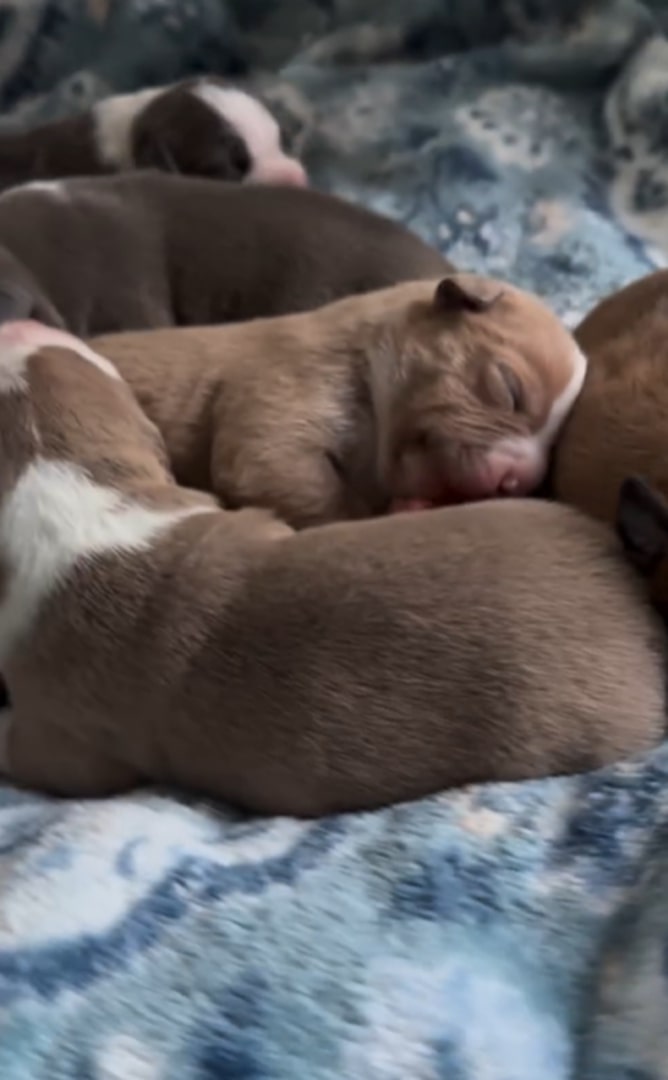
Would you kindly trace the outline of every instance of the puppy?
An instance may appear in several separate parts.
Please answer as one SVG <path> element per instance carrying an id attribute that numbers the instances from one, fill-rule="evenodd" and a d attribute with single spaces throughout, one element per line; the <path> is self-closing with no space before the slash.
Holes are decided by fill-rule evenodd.
<path id="1" fill-rule="evenodd" d="M 4 318 L 36 317 L 39 305 L 56 311 L 57 323 L 85 335 L 118 330 L 227 322 L 307 310 L 334 299 L 413 279 L 436 277 L 450 269 L 443 257 L 398 223 L 329 195 L 295 188 L 231 184 L 148 172 L 15 187 L 0 197 L 0 291 L 11 292 L 15 272 L 21 284 L 27 276 L 36 284 L 26 303 L 16 305 Z"/>
<path id="2" fill-rule="evenodd" d="M 302 165 L 283 151 L 279 126 L 273 116 L 258 100 L 215 76 L 185 80 L 172 86 L 147 89 L 102 100 L 85 113 L 46 124 L 26 132 L 0 135 L 0 187 L 4 188 L 29 181 L 122 172 L 134 169 L 152 168 L 231 181 L 305 185 L 308 181 Z"/>
<path id="3" fill-rule="evenodd" d="M 664 419 L 668 411 L 668 271 L 659 271 L 634 283 L 604 300 L 585 318 L 575 334 L 590 363 L 584 386 L 556 445 L 551 483 L 556 497 L 610 523 L 616 520 L 618 491 L 625 478 L 633 474 L 645 479 L 661 496 L 668 497 L 668 435 Z M 655 583 L 656 601 L 668 601 L 668 580 L 659 575 Z"/>
<path id="4" fill-rule="evenodd" d="M 67 796 L 102 796 L 150 781 L 187 787 L 255 811 L 307 815 L 373 807 L 471 781 L 513 779 L 593 768 L 654 745 L 664 727 L 663 634 L 612 531 L 561 505 L 512 499 L 358 524 L 338 524 L 297 534 L 261 510 L 226 512 L 177 487 L 166 468 L 159 436 L 109 362 L 62 333 L 33 324 L 6 324 L 0 331 L 0 657 L 14 703 L 4 728 L 4 766 L 12 781 Z"/>
<path id="5" fill-rule="evenodd" d="M 214 492 L 226 507 L 253 505 L 268 507 L 296 528 L 379 514 L 387 509 L 448 503 L 498 495 L 521 495 L 531 491 L 543 480 L 552 441 L 578 393 L 585 373 L 585 358 L 554 314 L 534 296 L 499 281 L 462 274 L 435 281 L 415 282 L 339 301 L 314 312 L 224 327 L 177 329 L 96 338 L 91 345 L 113 361 L 166 441 L 172 468 L 179 482 Z"/>

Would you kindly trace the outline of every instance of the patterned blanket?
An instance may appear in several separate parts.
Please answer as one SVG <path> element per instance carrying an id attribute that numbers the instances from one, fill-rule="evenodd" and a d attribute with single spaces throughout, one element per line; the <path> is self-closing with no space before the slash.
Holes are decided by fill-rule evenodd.
<path id="1" fill-rule="evenodd" d="M 249 820 L 226 808 L 179 800 L 165 791 L 94 803 L 61 803 L 0 789 L 0 1077 L 4 1080 L 578 1080 L 665 1080 L 668 1076 L 668 745 L 639 761 L 587 777 L 466 790 L 379 812 L 306 823 Z M 252 80 L 281 113 L 316 182 L 402 219 L 446 250 L 458 264 L 507 276 L 548 296 L 571 322 L 601 294 L 663 262 L 668 238 L 668 0 L 230 0 L 3 0 L 0 4 L 0 124 L 9 127 L 64 113 L 106 93 L 209 69 Z"/>

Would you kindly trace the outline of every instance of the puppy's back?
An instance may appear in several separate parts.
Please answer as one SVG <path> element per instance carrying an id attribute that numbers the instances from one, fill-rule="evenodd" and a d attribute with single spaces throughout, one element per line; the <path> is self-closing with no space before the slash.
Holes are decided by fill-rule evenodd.
<path id="1" fill-rule="evenodd" d="M 68 328 L 79 334 L 109 333 L 116 330 L 224 322 L 308 310 L 337 298 L 413 279 L 437 277 L 450 267 L 445 259 L 402 225 L 338 198 L 306 189 L 244 185 L 140 171 L 120 176 L 73 179 L 10 191 L 0 196 L 0 241 L 29 270 Z"/>
<path id="2" fill-rule="evenodd" d="M 664 730 L 664 642 L 661 627 L 647 606 L 642 583 L 624 560 L 613 533 L 566 507 L 511 499 L 358 524 L 340 524 L 300 533 L 275 545 L 253 569 L 238 605 L 228 606 L 218 633 L 200 655 L 201 670 L 223 672 L 228 721 L 225 763 L 195 751 L 193 785 L 207 789 L 224 771 L 224 786 L 234 800 L 256 809 L 312 814 L 381 804 L 472 781 L 522 778 L 594 768 L 654 745 Z M 201 716 L 213 715 L 222 685 L 205 680 L 174 704 L 183 721 L 194 704 Z"/>
<path id="3" fill-rule="evenodd" d="M 14 654 L 7 672 L 16 710 L 9 753 L 19 778 L 65 794 L 107 794 L 125 784 L 147 780 L 193 788 L 262 812 L 308 815 L 371 807 L 474 781 L 518 779 L 593 768 L 650 747 L 662 736 L 664 718 L 664 662 L 662 634 L 610 532 L 565 507 L 516 501 L 483 504 L 354 525 L 335 525 L 269 540 L 263 530 L 244 532 L 240 514 L 193 515 L 135 551 L 109 552 L 81 563 L 46 608 L 29 642 Z"/>

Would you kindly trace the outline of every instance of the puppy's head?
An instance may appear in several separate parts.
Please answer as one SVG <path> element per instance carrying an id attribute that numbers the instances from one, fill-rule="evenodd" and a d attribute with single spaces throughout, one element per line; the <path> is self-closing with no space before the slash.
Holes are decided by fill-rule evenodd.
<path id="1" fill-rule="evenodd" d="M 279 125 L 269 111 L 255 98 L 246 92 L 225 85 L 222 80 L 211 77 L 177 84 L 150 100 L 133 119 L 130 132 L 131 154 L 135 167 L 152 168 L 230 181 L 302 186 L 307 184 L 306 173 L 300 163 L 283 150 Z"/>
<path id="2" fill-rule="evenodd" d="M 381 469 L 398 508 L 408 499 L 415 505 L 441 504 L 504 495 L 525 495 L 540 485 L 546 473 L 551 446 L 583 383 L 586 367 L 584 356 L 557 317 L 538 298 L 502 282 L 467 274 L 456 274 L 442 280 L 426 301 L 411 304 L 393 342 L 393 373 L 378 410 Z"/>

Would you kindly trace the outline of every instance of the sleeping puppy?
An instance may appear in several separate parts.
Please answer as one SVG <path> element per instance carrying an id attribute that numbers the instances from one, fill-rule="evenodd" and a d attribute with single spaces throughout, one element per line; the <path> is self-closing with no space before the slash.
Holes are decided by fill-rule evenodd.
<path id="1" fill-rule="evenodd" d="M 0 605 L 0 657 L 14 705 L 3 726 L 3 763 L 10 780 L 66 796 L 102 796 L 148 782 L 183 786 L 260 812 L 305 815 L 368 808 L 473 781 L 521 778 L 593 768 L 655 745 L 664 728 L 664 642 L 660 625 L 644 600 L 641 580 L 627 563 L 612 531 L 563 506 L 532 500 L 494 501 L 358 524 L 337 524 L 296 534 L 263 510 L 217 511 L 207 498 L 177 488 L 166 467 L 159 437 L 110 363 L 66 334 L 25 322 L 0 328 L 0 557 L 4 585 Z"/>
<path id="2" fill-rule="evenodd" d="M 436 281 L 414 282 L 343 300 L 309 313 L 224 327 L 176 329 L 93 338 L 92 346 L 114 362 L 165 439 L 173 471 L 180 483 L 214 492 L 226 507 L 265 506 L 297 528 L 348 518 L 372 516 L 387 510 L 457 502 L 497 495 L 522 495 L 540 485 L 551 445 L 586 375 L 584 357 L 555 315 L 533 295 L 496 280 L 459 273 Z"/>
<path id="3" fill-rule="evenodd" d="M 271 114 L 256 98 L 215 76 L 188 79 L 170 86 L 151 88 L 102 100 L 85 113 L 59 120 L 25 132 L 0 134 L 0 188 L 5 188 L 29 181 L 122 172 L 134 169 L 152 168 L 231 181 L 302 185 L 308 181 L 302 165 L 282 149 L 280 128 Z"/>
<path id="4" fill-rule="evenodd" d="M 451 268 L 444 258 L 401 225 L 333 196 L 305 189 L 233 184 L 149 172 L 25 185 L 0 195 L 0 290 L 10 294 L 15 280 L 35 282 L 33 292 L 4 318 L 38 317 L 40 308 L 56 311 L 55 323 L 84 335 L 127 329 L 219 323 L 308 310 L 337 298 L 409 280 L 439 276 Z"/>
<path id="5" fill-rule="evenodd" d="M 612 524 L 617 515 L 617 493 L 623 480 L 633 473 L 648 482 L 660 496 L 668 497 L 668 435 L 665 418 L 668 413 L 668 271 L 660 271 L 636 282 L 605 299 L 585 318 L 575 334 L 590 363 L 584 386 L 555 449 L 552 484 L 556 497 Z M 655 584 L 655 599 L 668 602 L 668 580 L 659 575 Z"/>

